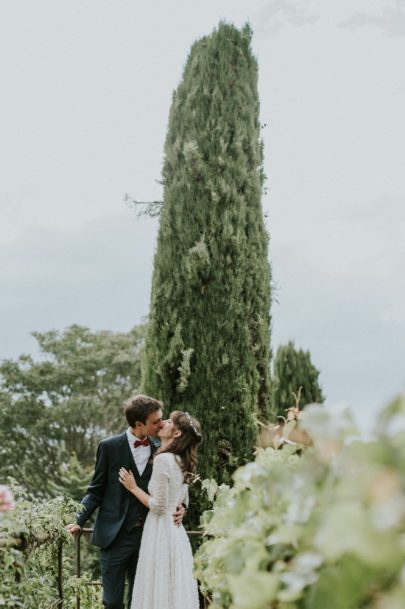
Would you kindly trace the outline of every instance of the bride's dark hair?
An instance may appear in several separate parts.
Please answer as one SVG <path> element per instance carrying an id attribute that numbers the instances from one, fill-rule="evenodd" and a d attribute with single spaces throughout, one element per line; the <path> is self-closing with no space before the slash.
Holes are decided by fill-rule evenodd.
<path id="1" fill-rule="evenodd" d="M 178 411 L 173 411 L 170 416 L 176 429 L 181 431 L 181 435 L 174 438 L 168 447 L 160 451 L 159 454 L 166 452 L 170 452 L 179 457 L 179 463 L 184 476 L 185 483 L 191 482 L 197 465 L 197 447 L 202 439 L 201 431 L 199 421 L 186 412 Z"/>

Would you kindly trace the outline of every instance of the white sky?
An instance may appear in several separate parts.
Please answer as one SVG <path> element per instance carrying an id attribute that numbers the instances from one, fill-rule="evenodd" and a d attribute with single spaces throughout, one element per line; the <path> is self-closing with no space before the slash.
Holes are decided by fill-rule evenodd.
<path id="1" fill-rule="evenodd" d="M 273 349 L 291 339 L 311 354 L 330 404 L 348 403 L 369 426 L 374 412 L 405 387 L 405 0 L 159 0 L 147 3 L 136 0 L 3 0 L 0 8 L 0 359 L 36 350 L 30 331 L 64 328 L 75 322 L 96 329 L 127 330 L 147 315 L 157 220 L 138 219 L 123 201 L 126 191 L 141 201 L 162 198 L 159 181 L 171 94 L 179 81 L 192 42 L 211 31 L 222 17 L 240 27 L 249 19 L 254 31 L 253 47 L 259 61 L 261 112 L 269 190 L 263 201 L 270 238 L 270 256 L 278 300 L 273 306 Z"/>

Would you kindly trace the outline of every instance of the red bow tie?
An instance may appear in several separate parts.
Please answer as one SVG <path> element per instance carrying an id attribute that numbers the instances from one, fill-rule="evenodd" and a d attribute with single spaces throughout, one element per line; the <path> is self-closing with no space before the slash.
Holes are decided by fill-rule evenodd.
<path id="1" fill-rule="evenodd" d="M 145 439 L 141 440 L 136 440 L 134 443 L 134 448 L 136 448 L 140 446 L 149 446 L 149 440 L 147 436 Z"/>

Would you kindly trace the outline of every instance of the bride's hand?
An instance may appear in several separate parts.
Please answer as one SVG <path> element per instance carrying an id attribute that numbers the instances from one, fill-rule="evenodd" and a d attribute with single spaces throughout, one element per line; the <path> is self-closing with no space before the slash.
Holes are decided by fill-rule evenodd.
<path id="1" fill-rule="evenodd" d="M 132 491 L 136 489 L 137 485 L 134 477 L 132 472 L 131 471 L 127 471 L 126 469 L 122 467 L 119 471 L 119 480 L 120 482 L 127 490 Z"/>

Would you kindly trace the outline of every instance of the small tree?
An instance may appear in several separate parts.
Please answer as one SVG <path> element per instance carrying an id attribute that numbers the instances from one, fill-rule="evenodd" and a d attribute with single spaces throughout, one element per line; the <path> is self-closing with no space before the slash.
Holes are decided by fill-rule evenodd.
<path id="1" fill-rule="evenodd" d="M 143 345 L 144 327 L 136 327 L 128 333 L 92 332 L 86 328 L 75 325 L 62 332 L 33 333 L 40 347 L 40 357 L 35 360 L 30 356 L 22 356 L 16 360 L 5 360 L 0 365 L 0 483 L 9 475 L 16 477 L 20 483 L 33 492 L 48 495 L 64 493 L 79 499 L 91 476 L 97 445 L 102 438 L 121 431 L 125 425 L 122 409 L 122 404 L 129 394 L 139 389 L 140 381 L 140 361 Z"/>
<path id="2" fill-rule="evenodd" d="M 297 350 L 292 340 L 286 345 L 281 345 L 277 350 L 273 367 L 272 392 L 272 404 L 277 410 L 277 415 L 282 416 L 286 416 L 286 410 L 295 404 L 294 394 L 299 397 L 299 406 L 301 408 L 310 403 L 322 403 L 324 400 L 323 392 L 318 380 L 320 372 L 312 363 L 309 351 Z"/>
<path id="3" fill-rule="evenodd" d="M 164 195 L 154 267 L 149 330 L 146 341 L 143 385 L 145 392 L 163 399 L 168 409 L 178 408 L 188 410 L 200 420 L 204 436 L 199 467 L 201 477 L 215 477 L 218 481 L 227 480 L 235 467 L 251 458 L 257 435 L 256 417 L 268 419 L 270 408 L 269 357 L 270 295 L 270 272 L 268 260 L 268 237 L 264 227 L 261 203 L 263 176 L 257 85 L 257 64 L 251 50 L 251 31 L 247 25 L 241 31 L 222 22 L 216 30 L 193 45 L 180 84 L 174 94 L 170 114 L 163 170 Z"/>

